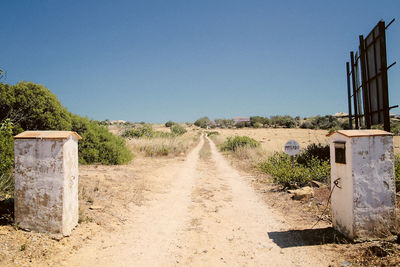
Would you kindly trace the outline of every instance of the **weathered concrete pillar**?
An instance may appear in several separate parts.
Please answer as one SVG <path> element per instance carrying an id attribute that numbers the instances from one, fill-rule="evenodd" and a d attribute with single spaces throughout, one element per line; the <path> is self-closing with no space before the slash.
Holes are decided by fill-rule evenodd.
<path id="1" fill-rule="evenodd" d="M 395 194 L 393 137 L 391 133 L 379 130 L 341 130 L 330 134 L 331 176 L 331 187 L 333 188 L 332 199 L 332 216 L 333 226 L 348 237 L 352 239 L 365 239 L 389 236 L 395 220 L 395 213 L 396 203 Z"/>
<path id="2" fill-rule="evenodd" d="M 15 222 L 23 229 L 66 235 L 69 235 L 78 222 L 78 142 L 81 138 L 77 133 L 68 131 L 26 131 L 14 137 L 15 141 L 14 149 L 15 153 Z"/>

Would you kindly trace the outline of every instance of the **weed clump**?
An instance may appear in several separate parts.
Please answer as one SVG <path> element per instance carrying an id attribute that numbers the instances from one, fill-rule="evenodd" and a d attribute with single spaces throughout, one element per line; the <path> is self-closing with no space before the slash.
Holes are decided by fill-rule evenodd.
<path id="1" fill-rule="evenodd" d="M 215 135 L 219 135 L 219 132 L 215 131 L 207 131 L 206 133 L 208 137 L 214 136 Z"/>
<path id="2" fill-rule="evenodd" d="M 171 133 L 178 136 L 185 134 L 187 132 L 186 129 L 179 125 L 175 124 L 176 125 L 172 125 L 171 128 Z"/>
<path id="3" fill-rule="evenodd" d="M 221 145 L 221 149 L 225 151 L 235 151 L 239 148 L 244 147 L 249 147 L 253 148 L 260 147 L 261 143 L 256 140 L 247 136 L 237 136 L 235 137 L 228 137 L 226 141 Z"/>
<path id="4" fill-rule="evenodd" d="M 123 137 L 130 138 L 128 137 L 135 138 L 153 138 L 155 134 L 154 130 L 152 129 L 151 125 L 145 124 L 142 125 L 142 126 L 136 129 L 129 129 L 125 131 L 122 135 Z"/>
<path id="5" fill-rule="evenodd" d="M 14 151 L 13 128 L 13 123 L 9 120 L 11 119 L 7 119 L 2 123 L 0 125 L 0 176 L 4 174 L 8 174 L 13 166 L 14 161 Z"/>
<path id="6" fill-rule="evenodd" d="M 307 166 L 308 164 L 312 159 L 314 157 L 321 161 L 329 161 L 330 159 L 330 146 L 328 145 L 324 145 L 320 143 L 317 144 L 315 143 L 308 145 L 305 149 L 301 151 L 301 153 L 297 156 L 296 161 L 304 166 Z"/>
<path id="7" fill-rule="evenodd" d="M 176 123 L 170 120 L 166 122 L 165 125 L 167 127 L 173 127 L 171 126 L 176 125 Z"/>
<path id="8" fill-rule="evenodd" d="M 321 160 L 316 157 L 312 157 L 308 161 L 306 165 L 301 164 L 295 160 L 293 164 L 290 157 L 286 153 L 280 152 L 282 153 L 276 153 L 271 157 L 264 161 L 262 161 L 257 165 L 260 171 L 271 175 L 273 182 L 281 185 L 285 188 L 295 188 L 304 186 L 308 184 L 313 180 L 324 182 L 328 181 L 330 174 L 330 162 L 328 161 Z"/>

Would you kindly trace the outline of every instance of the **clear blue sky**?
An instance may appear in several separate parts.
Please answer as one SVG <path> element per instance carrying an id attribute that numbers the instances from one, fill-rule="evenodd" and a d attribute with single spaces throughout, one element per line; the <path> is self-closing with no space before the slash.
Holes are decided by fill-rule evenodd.
<path id="1" fill-rule="evenodd" d="M 366 35 L 381 18 L 388 22 L 393 18 L 400 15 L 400 0 L 385 1 L 369 0 L 351 1 L 297 0 L 289 1 L 179 0 L 160 1 L 44 0 L 2 0 L 0 22 L 1 32 L 0 67 L 7 71 L 7 82 L 13 84 L 23 80 L 43 84 L 59 97 L 60 101 L 72 112 L 95 119 L 121 119 L 133 121 L 164 122 L 168 120 L 181 121 L 193 121 L 202 116 L 213 118 L 253 115 L 267 116 L 281 114 L 306 116 L 331 114 L 341 111 L 347 112 L 347 96 L 345 64 L 349 57 L 349 51 L 357 49 L 359 33 Z M 388 63 L 399 61 L 389 72 L 390 105 L 400 104 L 400 17 L 394 22 L 387 33 Z M 394 109 L 393 113 L 400 113 L 400 109 Z"/>

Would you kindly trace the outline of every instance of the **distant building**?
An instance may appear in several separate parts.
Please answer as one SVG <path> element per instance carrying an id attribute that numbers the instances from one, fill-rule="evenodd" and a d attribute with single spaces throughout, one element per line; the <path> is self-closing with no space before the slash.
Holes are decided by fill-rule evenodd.
<path id="1" fill-rule="evenodd" d="M 110 124 L 123 124 L 127 122 L 123 120 L 114 120 L 110 122 L 112 123 Z"/>
<path id="2" fill-rule="evenodd" d="M 248 117 L 232 117 L 232 121 L 233 120 L 235 124 L 239 122 L 250 122 L 250 118 Z"/>
<path id="3" fill-rule="evenodd" d="M 339 112 L 332 115 L 335 117 L 342 118 L 348 117 L 348 114 L 344 112 Z"/>

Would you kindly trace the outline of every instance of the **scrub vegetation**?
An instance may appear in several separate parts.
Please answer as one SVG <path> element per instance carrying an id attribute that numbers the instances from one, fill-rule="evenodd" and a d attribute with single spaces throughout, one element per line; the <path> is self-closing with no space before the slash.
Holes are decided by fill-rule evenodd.
<path id="1" fill-rule="evenodd" d="M 236 151 L 240 148 L 246 147 L 251 148 L 261 147 L 260 146 L 260 142 L 254 139 L 247 136 L 237 136 L 235 137 L 228 137 L 226 141 L 221 145 L 221 150 L 226 151 Z"/>
<path id="2" fill-rule="evenodd" d="M 247 136 L 238 136 L 234 137 L 228 137 L 224 142 L 220 144 L 221 151 L 229 151 L 243 163 L 253 167 L 258 170 L 269 175 L 274 183 L 281 185 L 285 188 L 296 188 L 308 185 L 313 180 L 328 183 L 330 175 L 330 164 L 329 145 L 317 144 L 314 143 L 307 146 L 300 154 L 295 157 L 293 162 L 288 154 L 281 152 L 277 152 L 272 155 L 268 156 L 266 152 L 262 150 L 258 141 Z M 218 142 L 214 136 L 211 137 Z"/>
<path id="3" fill-rule="evenodd" d="M 13 148 L 13 140 L 12 136 L 26 130 L 63 130 L 74 131 L 83 137 L 79 145 L 79 161 L 84 164 L 100 163 L 105 164 L 121 164 L 128 163 L 132 158 L 132 153 L 126 148 L 125 140 L 112 134 L 103 126 L 99 122 L 73 114 L 63 107 L 58 98 L 45 87 L 31 82 L 21 82 L 14 85 L 0 83 L 0 121 L 1 125 L 0 136 L 1 155 L 2 161 L 0 168 L 2 174 L 9 172 L 13 164 L 13 153 L 10 148 Z"/>
<path id="4" fill-rule="evenodd" d="M 282 185 L 285 188 L 298 188 L 309 184 L 313 180 L 324 182 L 327 182 L 330 176 L 330 164 L 329 160 L 321 160 L 314 156 L 304 164 L 299 163 L 297 156 L 292 164 L 290 156 L 282 152 L 274 155 L 265 160 L 261 161 L 258 165 L 260 171 L 270 175 L 274 183 Z"/>
<path id="5" fill-rule="evenodd" d="M 167 121 L 166 126 L 171 130 L 168 132 L 154 130 L 150 124 L 146 124 L 138 125 L 133 128 L 126 129 L 122 134 L 123 137 L 127 138 L 130 145 L 133 150 L 148 157 L 173 156 L 185 155 L 190 148 L 198 141 L 199 133 L 195 134 L 190 133 L 186 134 L 188 130 L 176 123 L 169 124 Z"/>

